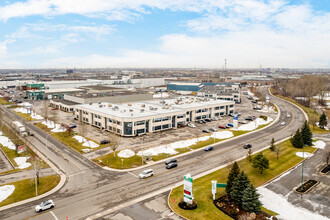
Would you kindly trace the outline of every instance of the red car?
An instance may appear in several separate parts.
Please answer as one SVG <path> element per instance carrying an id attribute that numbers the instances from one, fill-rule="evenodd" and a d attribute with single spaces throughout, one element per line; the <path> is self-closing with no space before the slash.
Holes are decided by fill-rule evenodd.
<path id="1" fill-rule="evenodd" d="M 226 129 L 226 126 L 221 125 L 217 126 L 222 129 Z"/>

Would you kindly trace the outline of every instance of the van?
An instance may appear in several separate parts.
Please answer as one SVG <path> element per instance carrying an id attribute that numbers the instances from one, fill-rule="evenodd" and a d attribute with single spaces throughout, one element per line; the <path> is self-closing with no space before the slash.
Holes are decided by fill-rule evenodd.
<path id="1" fill-rule="evenodd" d="M 150 177 L 154 175 L 154 171 L 152 169 L 148 169 L 143 171 L 139 174 L 139 178 L 141 179 L 144 179 Z"/>

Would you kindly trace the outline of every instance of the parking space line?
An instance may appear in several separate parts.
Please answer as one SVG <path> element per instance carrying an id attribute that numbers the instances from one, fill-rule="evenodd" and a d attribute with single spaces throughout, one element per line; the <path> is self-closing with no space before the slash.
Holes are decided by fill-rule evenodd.
<path id="1" fill-rule="evenodd" d="M 50 212 L 54 218 L 55 220 L 59 220 L 58 219 L 55 214 L 51 211 Z"/>
<path id="2" fill-rule="evenodd" d="M 126 172 L 129 174 L 130 174 L 135 177 L 139 177 L 138 176 L 128 171 Z"/>

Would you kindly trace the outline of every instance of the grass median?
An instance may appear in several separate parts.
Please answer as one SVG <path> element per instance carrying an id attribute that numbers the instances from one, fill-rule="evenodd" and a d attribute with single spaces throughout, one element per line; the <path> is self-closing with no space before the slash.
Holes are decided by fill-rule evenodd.
<path id="1" fill-rule="evenodd" d="M 5 105 L 6 105 L 13 104 L 11 103 L 5 99 L 1 97 L 0 98 L 0 104 Z"/>
<path id="2" fill-rule="evenodd" d="M 193 192 L 198 205 L 198 208 L 194 210 L 183 210 L 177 205 L 183 196 L 183 186 L 178 187 L 173 189 L 169 198 L 169 203 L 172 209 L 172 210 L 188 219 L 232 219 L 215 207 L 213 203 L 211 189 L 211 181 L 216 180 L 220 183 L 226 183 L 230 167 L 226 167 L 195 180 L 193 184 L 194 185 Z M 296 153 L 303 150 L 292 147 L 290 140 L 287 140 L 275 146 L 280 149 L 279 160 L 276 159 L 276 153 L 268 149 L 263 151 L 263 155 L 269 159 L 269 169 L 265 170 L 261 175 L 258 170 L 252 167 L 252 163 L 248 159 L 244 159 L 238 162 L 240 169 L 246 173 L 255 187 L 261 186 L 268 181 L 300 163 L 302 161 L 301 157 L 296 156 Z M 310 147 L 304 147 L 305 152 L 313 153 L 317 148 Z M 225 195 L 224 189 L 219 189 L 216 195 L 216 198 Z M 301 177 L 297 177 L 297 185 L 299 182 Z M 271 211 L 263 210 L 265 211 L 271 214 Z"/>
<path id="3" fill-rule="evenodd" d="M 34 178 L 30 179 L 27 179 L 11 183 L 5 185 L 14 185 L 15 189 L 13 193 L 7 198 L 4 201 L 0 202 L 0 207 L 3 206 L 7 205 L 27 199 L 31 198 L 36 196 L 35 182 Z M 38 191 L 38 195 L 40 195 L 49 191 L 58 185 L 58 184 L 60 180 L 60 176 L 56 175 L 50 175 L 52 176 L 40 177 L 39 180 Z"/>

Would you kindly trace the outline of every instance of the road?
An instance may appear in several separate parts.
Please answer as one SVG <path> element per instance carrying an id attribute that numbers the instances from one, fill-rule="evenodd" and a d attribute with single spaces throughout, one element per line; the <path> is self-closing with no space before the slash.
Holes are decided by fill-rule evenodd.
<path id="1" fill-rule="evenodd" d="M 33 208 L 39 202 L 33 202 L 6 210 L 0 213 L 0 219 L 67 219 L 84 219 L 97 213 L 99 213 L 144 196 L 146 198 L 152 193 L 156 192 L 161 189 L 167 189 L 179 182 L 182 182 L 183 176 L 188 173 L 194 176 L 226 163 L 230 160 L 235 160 L 247 154 L 246 150 L 241 147 L 246 143 L 250 143 L 253 147 L 253 151 L 263 148 L 269 144 L 271 139 L 279 140 L 287 137 L 294 133 L 303 123 L 305 119 L 303 113 L 295 106 L 275 97 L 271 97 L 272 101 L 278 105 L 281 110 L 280 120 L 272 126 L 260 131 L 222 143 L 217 144 L 212 152 L 196 151 L 192 153 L 178 158 L 178 167 L 172 170 L 166 170 L 163 164 L 156 164 L 150 167 L 155 170 L 155 176 L 144 180 L 140 180 L 136 177 L 144 168 L 131 172 L 116 172 L 104 170 L 82 156 L 57 141 L 34 126 L 29 125 L 29 128 L 35 131 L 36 136 L 32 138 L 36 147 L 42 152 L 62 170 L 68 177 L 67 181 L 64 187 L 48 198 L 54 200 L 56 207 L 50 211 L 36 214 Z M 279 124 L 283 121 L 287 121 L 286 127 Z M 291 114 L 292 118 L 286 118 L 287 113 Z M 15 117 L 19 117 L 12 113 L 8 113 Z"/>

